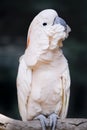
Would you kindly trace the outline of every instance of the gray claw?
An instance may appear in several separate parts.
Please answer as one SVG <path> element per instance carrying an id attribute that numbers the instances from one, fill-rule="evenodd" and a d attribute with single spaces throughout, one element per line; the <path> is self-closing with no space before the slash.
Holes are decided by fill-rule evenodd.
<path id="1" fill-rule="evenodd" d="M 50 122 L 50 127 L 53 129 L 51 130 L 55 130 L 58 117 L 58 115 L 57 115 L 54 113 L 49 116 Z"/>
<path id="2" fill-rule="evenodd" d="M 44 115 L 40 114 L 39 116 L 35 117 L 35 119 L 39 119 L 42 127 L 42 130 L 46 130 L 46 128 L 48 125 L 46 118 Z"/>

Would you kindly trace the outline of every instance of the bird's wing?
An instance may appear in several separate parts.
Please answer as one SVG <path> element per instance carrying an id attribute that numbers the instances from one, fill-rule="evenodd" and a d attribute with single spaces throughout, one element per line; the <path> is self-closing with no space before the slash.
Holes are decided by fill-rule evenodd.
<path id="1" fill-rule="evenodd" d="M 70 76 L 68 66 L 63 73 L 61 77 L 62 93 L 62 104 L 61 115 L 60 113 L 61 118 L 65 118 L 67 115 L 68 108 L 70 93 Z"/>
<path id="2" fill-rule="evenodd" d="M 26 66 L 25 62 L 23 58 L 23 55 L 20 59 L 19 70 L 18 68 L 17 82 L 17 89 L 18 99 L 19 111 L 22 118 L 22 120 L 27 120 L 27 105 L 29 98 L 29 97 L 31 90 L 31 84 L 32 76 L 32 72 L 30 68 Z"/>

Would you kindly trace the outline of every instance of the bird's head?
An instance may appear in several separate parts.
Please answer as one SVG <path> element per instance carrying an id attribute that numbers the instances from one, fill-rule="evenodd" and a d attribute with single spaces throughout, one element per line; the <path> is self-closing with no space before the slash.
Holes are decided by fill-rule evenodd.
<path id="1" fill-rule="evenodd" d="M 62 41 L 66 38 L 67 38 L 68 35 L 71 29 L 70 28 L 63 19 L 59 17 L 56 11 L 52 9 L 47 9 L 42 11 L 33 19 L 33 20 L 30 25 L 28 33 L 27 44 L 28 45 L 32 43 L 38 44 L 37 46 L 39 45 L 43 47 L 41 48 L 47 49 L 47 48 L 51 49 L 51 50 L 56 48 L 57 47 L 61 47 L 62 45 Z"/>
<path id="2" fill-rule="evenodd" d="M 70 28 L 69 27 L 63 19 L 59 17 L 56 11 L 51 9 L 48 9 L 41 11 L 33 20 L 30 25 L 27 38 L 27 47 L 25 51 L 24 56 L 23 55 L 26 65 L 29 66 L 33 66 L 41 59 L 41 55 L 42 55 L 48 52 L 48 51 L 52 51 L 56 49 L 61 47 L 62 45 L 62 41 L 66 38 L 67 38 L 68 35 L 70 31 Z"/>

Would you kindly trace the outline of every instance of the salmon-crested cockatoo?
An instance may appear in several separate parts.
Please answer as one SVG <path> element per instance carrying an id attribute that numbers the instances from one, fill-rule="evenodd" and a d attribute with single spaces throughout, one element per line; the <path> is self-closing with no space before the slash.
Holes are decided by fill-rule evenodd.
<path id="1" fill-rule="evenodd" d="M 56 122 L 58 118 L 65 118 L 67 114 L 70 92 L 70 77 L 68 63 L 62 52 L 61 48 L 63 44 L 62 43 L 63 40 L 68 37 L 68 33 L 70 32 L 70 28 L 63 19 L 59 17 L 56 11 L 52 9 L 47 9 L 42 11 L 33 19 L 33 20 L 30 25 L 27 38 L 27 47 L 24 54 L 20 57 L 20 61 L 17 78 L 17 88 L 18 100 L 19 110 L 22 120 L 25 121 L 36 119 L 38 119 L 41 121 L 42 129 L 45 130 L 47 125 L 47 118 L 49 118 L 50 122 L 50 127 L 54 130 L 55 130 Z"/>

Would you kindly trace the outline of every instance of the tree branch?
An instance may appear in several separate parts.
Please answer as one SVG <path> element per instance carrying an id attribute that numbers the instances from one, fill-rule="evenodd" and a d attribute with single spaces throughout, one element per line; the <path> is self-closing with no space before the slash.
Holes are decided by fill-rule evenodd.
<path id="1" fill-rule="evenodd" d="M 25 122 L 13 119 L 12 119 L 1 114 L 0 115 L 0 130 L 41 130 L 41 125 L 39 120 L 34 120 Z M 87 119 L 80 119 L 82 118 L 78 119 L 79 118 L 75 119 L 65 118 L 67 119 L 59 119 L 57 122 L 56 130 L 87 130 Z M 50 130 L 49 123 L 49 119 L 47 119 L 48 123 L 48 127 L 47 130 Z"/>

